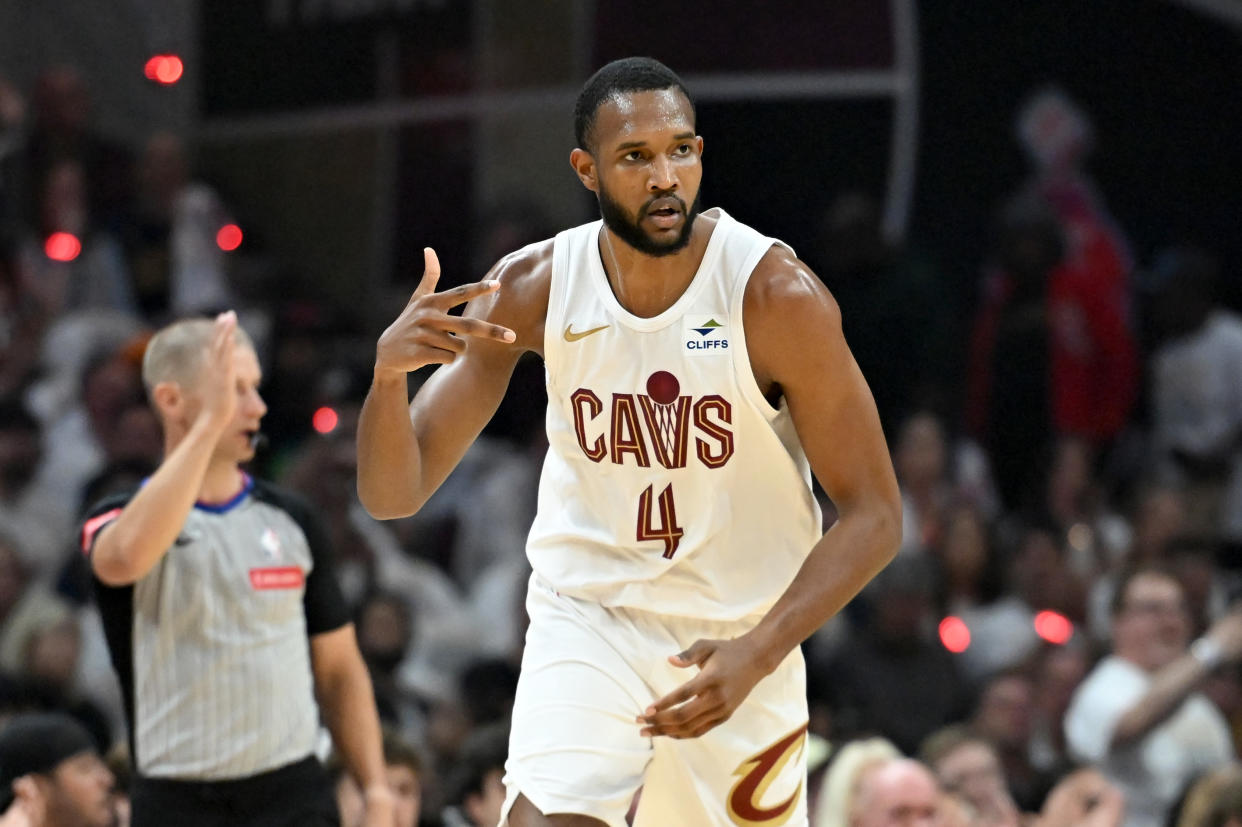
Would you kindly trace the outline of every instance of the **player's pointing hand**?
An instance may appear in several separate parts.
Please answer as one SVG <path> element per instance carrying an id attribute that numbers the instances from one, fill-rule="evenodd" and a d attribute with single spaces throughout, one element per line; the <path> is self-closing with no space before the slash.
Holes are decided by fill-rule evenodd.
<path id="1" fill-rule="evenodd" d="M 377 348 L 375 372 L 407 373 L 428 364 L 445 364 L 451 362 L 467 348 L 464 336 L 512 344 L 517 336 L 510 329 L 477 319 L 456 316 L 449 313 L 451 309 L 475 298 L 496 291 L 500 285 L 498 280 L 488 280 L 462 285 L 439 293 L 434 292 L 440 276 L 440 265 L 436 253 L 430 248 L 424 248 L 424 275 L 401 314 L 381 335 Z"/>

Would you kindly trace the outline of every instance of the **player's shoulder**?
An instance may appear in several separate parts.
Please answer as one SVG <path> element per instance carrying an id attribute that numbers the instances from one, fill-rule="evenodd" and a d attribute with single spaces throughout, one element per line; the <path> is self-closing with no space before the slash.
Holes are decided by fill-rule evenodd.
<path id="1" fill-rule="evenodd" d="M 493 267 L 487 278 L 501 281 L 501 291 L 526 293 L 541 291 L 546 292 L 551 279 L 553 250 L 555 239 L 550 238 L 527 245 L 503 256 Z"/>
<path id="2" fill-rule="evenodd" d="M 808 265 L 796 256 L 791 249 L 782 244 L 774 243 L 757 263 L 747 283 L 743 310 L 749 322 L 778 324 L 784 327 L 800 321 L 814 322 L 819 325 L 826 323 L 840 324 L 840 309 L 827 287 Z"/>
<path id="3" fill-rule="evenodd" d="M 552 275 L 552 255 L 554 238 L 527 245 L 504 256 L 492 267 L 486 278 L 501 282 L 497 291 L 475 298 L 467 308 L 466 314 L 509 327 L 517 334 L 517 342 L 508 349 L 541 351 L 543 325 L 547 313 Z"/>

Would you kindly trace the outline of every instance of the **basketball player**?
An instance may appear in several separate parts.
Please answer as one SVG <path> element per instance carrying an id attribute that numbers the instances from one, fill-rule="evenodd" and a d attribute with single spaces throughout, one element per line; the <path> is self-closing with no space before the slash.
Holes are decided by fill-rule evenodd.
<path id="1" fill-rule="evenodd" d="M 899 494 L 871 394 L 842 337 L 839 309 L 816 277 L 786 247 L 714 209 L 698 214 L 703 139 L 696 134 L 694 107 L 680 78 L 656 60 L 633 58 L 610 63 L 589 79 L 578 97 L 571 166 L 598 200 L 603 218 L 503 257 L 482 282 L 435 293 L 440 263 L 427 249 L 424 276 L 405 309 L 378 340 L 374 375 L 359 426 L 359 492 L 365 506 L 380 519 L 411 514 L 439 486 L 496 409 L 518 357 L 527 350 L 542 354 L 547 370 L 549 442 L 527 554 L 534 568 L 527 599 L 530 624 L 515 705 L 506 777 L 508 825 L 621 825 L 640 784 L 637 825 L 805 825 L 806 699 L 799 643 L 841 608 L 896 552 L 900 522 Z M 826 535 L 809 483 L 812 468 L 841 515 Z M 410 403 L 405 374 L 430 363 L 443 363 Z M 448 315 L 449 308 L 469 299 L 464 318 Z M 765 150 L 781 153 L 779 136 Z"/>

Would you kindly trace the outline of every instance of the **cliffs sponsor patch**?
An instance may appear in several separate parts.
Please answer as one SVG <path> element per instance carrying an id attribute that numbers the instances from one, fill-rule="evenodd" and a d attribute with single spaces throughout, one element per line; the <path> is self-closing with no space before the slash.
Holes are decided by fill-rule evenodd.
<path id="1" fill-rule="evenodd" d="M 728 317 L 722 313 L 708 316 L 685 317 L 683 324 L 683 337 L 684 349 L 687 354 L 698 356 L 717 354 L 727 354 L 730 347 L 728 321 Z"/>

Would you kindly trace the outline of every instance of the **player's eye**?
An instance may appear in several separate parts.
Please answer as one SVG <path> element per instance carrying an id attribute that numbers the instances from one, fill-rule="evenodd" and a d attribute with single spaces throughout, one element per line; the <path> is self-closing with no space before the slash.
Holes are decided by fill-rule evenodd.
<path id="1" fill-rule="evenodd" d="M 680 155 L 687 155 L 692 152 L 692 148 L 690 144 L 686 143 L 678 146 L 675 152 Z"/>
<path id="2" fill-rule="evenodd" d="M 629 152 L 625 155 L 625 159 L 631 161 L 638 161 L 642 159 L 642 153 L 638 150 L 634 150 Z"/>

